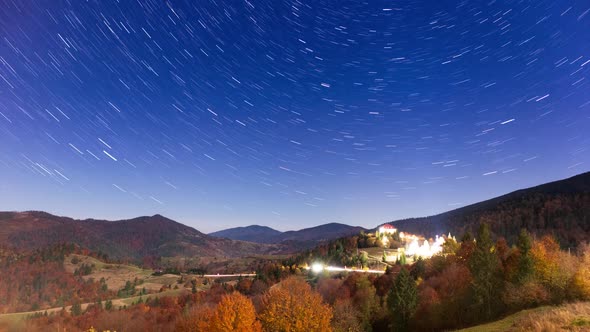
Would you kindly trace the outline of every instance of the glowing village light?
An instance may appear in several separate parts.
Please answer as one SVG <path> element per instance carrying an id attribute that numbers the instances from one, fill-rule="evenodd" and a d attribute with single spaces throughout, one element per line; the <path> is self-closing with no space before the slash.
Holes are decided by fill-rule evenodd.
<path id="1" fill-rule="evenodd" d="M 324 267 L 322 263 L 313 263 L 311 267 L 312 272 L 317 273 L 319 273 L 323 271 L 324 269 Z"/>
<path id="2" fill-rule="evenodd" d="M 409 256 L 414 256 L 426 258 L 431 257 L 436 254 L 442 252 L 442 247 L 445 241 L 445 238 L 437 235 L 435 239 L 431 245 L 428 240 L 424 239 L 422 245 L 420 245 L 418 239 L 414 238 L 410 243 L 406 245 L 405 253 Z"/>

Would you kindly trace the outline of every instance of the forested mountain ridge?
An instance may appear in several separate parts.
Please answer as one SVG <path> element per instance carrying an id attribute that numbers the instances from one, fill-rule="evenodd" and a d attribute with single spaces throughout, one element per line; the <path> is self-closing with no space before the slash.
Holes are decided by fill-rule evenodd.
<path id="1" fill-rule="evenodd" d="M 255 254 L 262 254 L 273 253 L 282 249 L 276 245 L 251 243 L 211 237 L 192 228 L 159 215 L 115 221 L 97 220 L 92 219 L 80 220 L 52 215 L 44 212 L 31 211 L 27 212 L 0 212 L 0 243 L 17 248 L 32 250 L 44 248 L 60 243 L 72 243 L 95 252 L 102 252 L 115 259 L 129 259 L 138 260 L 151 256 L 216 256 L 237 257 Z"/>
<path id="2" fill-rule="evenodd" d="M 159 215 L 115 221 L 96 220 L 92 219 L 80 220 L 52 215 L 44 212 L 30 211 L 26 212 L 0 212 L 0 242 L 7 246 L 35 250 L 61 243 L 72 243 L 96 252 L 103 252 L 116 259 L 141 259 L 152 256 L 215 256 L 236 257 L 283 252 L 295 252 L 323 241 L 357 234 L 364 228 L 332 223 L 296 231 L 278 232 L 266 239 L 246 239 L 253 242 L 236 241 L 204 234 L 192 228 Z M 574 246 L 590 240 L 590 171 L 567 179 L 513 192 L 499 197 L 433 216 L 393 221 L 394 225 L 402 231 L 427 236 L 450 233 L 458 235 L 468 232 L 474 233 L 481 222 L 489 223 L 492 233 L 504 237 L 512 243 L 522 227 L 537 235 L 552 234 L 558 239 L 562 247 Z"/>
<path id="3" fill-rule="evenodd" d="M 366 230 L 365 228 L 338 223 L 328 223 L 312 227 L 296 230 L 281 232 L 265 226 L 251 225 L 251 226 L 231 228 L 208 234 L 210 235 L 224 238 L 261 243 L 283 243 L 292 248 L 309 248 L 323 241 L 331 240 L 347 236 L 354 235 Z"/>
<path id="4" fill-rule="evenodd" d="M 254 225 L 248 226 L 231 228 L 209 233 L 210 236 L 224 238 L 261 243 L 271 243 L 274 238 L 282 234 L 282 232 L 266 226 Z"/>
<path id="5" fill-rule="evenodd" d="M 485 222 L 489 224 L 492 231 L 495 235 L 504 237 L 512 243 L 521 228 L 526 228 L 535 235 L 552 234 L 560 241 L 561 246 L 571 246 L 590 240 L 590 171 L 573 177 L 517 191 L 478 203 L 433 216 L 400 220 L 392 222 L 395 226 L 403 231 L 431 236 L 449 232 L 453 234 L 460 235 L 468 231 L 474 234 L 480 223 Z"/>

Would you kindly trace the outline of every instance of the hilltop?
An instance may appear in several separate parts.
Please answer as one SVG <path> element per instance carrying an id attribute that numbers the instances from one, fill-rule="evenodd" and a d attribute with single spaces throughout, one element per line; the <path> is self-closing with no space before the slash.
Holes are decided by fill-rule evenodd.
<path id="1" fill-rule="evenodd" d="M 210 236 L 221 238 L 225 238 L 229 239 L 247 241 L 261 243 L 271 243 L 274 238 L 282 234 L 282 232 L 266 226 L 254 225 L 248 226 L 231 228 L 222 230 L 215 232 L 209 233 Z"/>
<path id="2" fill-rule="evenodd" d="M 31 211 L 27 212 L 0 212 L 0 243 L 6 246 L 27 250 L 41 249 L 59 243 L 72 243 L 95 252 L 105 253 L 110 257 L 116 259 L 132 259 L 136 260 L 152 256 L 184 256 L 239 257 L 257 254 L 271 254 L 283 250 L 281 246 L 269 244 L 260 244 L 213 237 L 202 233 L 195 229 L 159 215 L 141 217 L 125 220 L 111 221 L 90 219 L 80 220 L 52 215 L 44 212 Z"/>
<path id="3" fill-rule="evenodd" d="M 356 234 L 367 229 L 362 227 L 349 225 L 338 223 L 330 223 L 294 231 L 281 232 L 265 226 L 252 225 L 252 226 L 232 228 L 212 233 L 208 235 L 225 238 L 259 243 L 278 244 L 282 243 L 295 248 L 307 248 L 315 245 L 323 241 L 331 240 Z"/>

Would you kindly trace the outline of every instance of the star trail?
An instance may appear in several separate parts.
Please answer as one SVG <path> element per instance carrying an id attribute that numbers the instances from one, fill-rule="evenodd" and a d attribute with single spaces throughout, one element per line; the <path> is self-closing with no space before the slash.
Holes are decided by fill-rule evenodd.
<path id="1" fill-rule="evenodd" d="M 583 1 L 261 1 L 102 1 L 0 1 L 0 210 L 40 210 L 80 218 L 125 218 L 159 213 L 204 231 L 259 223 L 286 231 L 333 221 L 370 227 L 382 222 L 407 217 L 431 215 L 519 189 L 587 171 L 590 161 L 590 94 L 587 76 L 590 72 L 590 4 Z"/>

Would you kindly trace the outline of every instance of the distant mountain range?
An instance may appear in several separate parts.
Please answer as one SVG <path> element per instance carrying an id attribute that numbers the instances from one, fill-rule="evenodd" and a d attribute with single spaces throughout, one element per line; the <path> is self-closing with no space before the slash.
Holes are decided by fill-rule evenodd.
<path id="1" fill-rule="evenodd" d="M 60 243 L 72 243 L 96 252 L 100 251 L 114 258 L 142 259 L 148 256 L 176 256 L 237 257 L 278 253 L 293 253 L 316 245 L 321 242 L 357 234 L 365 228 L 335 223 L 327 224 L 295 231 L 281 232 L 265 226 L 252 226 L 229 229 L 206 235 L 192 228 L 159 215 L 117 221 L 95 220 L 80 220 L 52 215 L 44 212 L 0 212 L 0 246 L 29 250 L 37 249 Z M 590 171 L 567 179 L 513 192 L 509 194 L 430 217 L 406 219 L 390 222 L 402 231 L 429 236 L 450 233 L 460 236 L 466 231 L 474 234 L 480 222 L 487 222 L 495 234 L 512 241 L 523 227 L 536 234 L 554 234 L 563 246 L 574 246 L 580 243 L 590 241 Z"/>
<path id="2" fill-rule="evenodd" d="M 96 220 L 92 219 L 80 220 L 52 215 L 44 212 L 34 212 L 0 212 L 0 244 L 20 249 L 31 250 L 37 249 L 60 243 L 73 243 L 96 252 L 103 252 L 114 258 L 140 259 L 147 256 L 204 256 L 211 257 L 216 256 L 233 257 L 284 252 L 285 248 L 278 245 L 247 242 L 211 237 L 192 228 L 159 215 L 116 221 Z"/>
<path id="3" fill-rule="evenodd" d="M 282 232 L 266 226 L 254 225 L 249 226 L 232 228 L 210 233 L 208 234 L 214 237 L 245 241 L 261 243 L 273 243 L 272 239 L 282 234 Z"/>
<path id="4" fill-rule="evenodd" d="M 474 236 L 481 222 L 487 222 L 495 234 L 506 238 L 512 242 L 522 227 L 536 234 L 554 234 L 563 246 L 574 246 L 580 243 L 590 241 L 590 171 L 570 178 L 516 191 L 505 195 L 433 216 L 392 221 L 393 225 L 402 231 L 432 237 L 436 235 L 451 233 L 459 237 L 469 231 Z M 367 229 L 340 224 L 328 224 L 297 231 L 281 232 L 265 226 L 251 226 L 228 229 L 208 234 L 217 237 L 263 243 L 286 243 L 290 241 L 299 241 L 299 246 L 305 247 L 323 240 L 329 240 L 356 234 Z"/>
<path id="5" fill-rule="evenodd" d="M 366 228 L 337 223 L 330 223 L 295 231 L 289 231 L 283 232 L 264 226 L 255 225 L 243 227 L 232 228 L 211 233 L 209 235 L 216 237 L 260 243 L 274 244 L 283 243 L 290 243 L 298 247 L 307 247 L 316 243 L 357 234 L 361 231 L 366 231 Z"/>
<path id="6" fill-rule="evenodd" d="M 57 216 L 45 212 L 30 211 L 26 212 L 0 212 L 0 245 L 26 250 L 35 250 L 61 243 L 73 243 L 89 250 L 108 254 L 110 258 L 139 260 L 149 256 L 241 257 L 259 255 L 294 253 L 302 249 L 310 248 L 322 241 L 358 233 L 363 228 L 339 224 L 328 224 L 298 231 L 280 232 L 264 226 L 251 226 L 223 231 L 225 236 L 204 234 L 195 229 L 159 215 L 141 217 L 125 220 L 112 221 L 91 219 L 81 220 Z"/>

